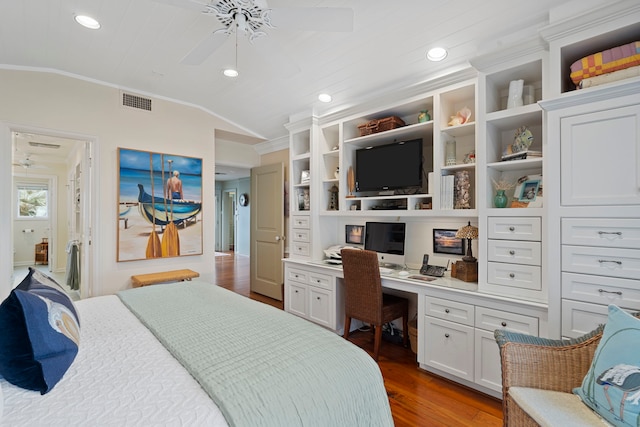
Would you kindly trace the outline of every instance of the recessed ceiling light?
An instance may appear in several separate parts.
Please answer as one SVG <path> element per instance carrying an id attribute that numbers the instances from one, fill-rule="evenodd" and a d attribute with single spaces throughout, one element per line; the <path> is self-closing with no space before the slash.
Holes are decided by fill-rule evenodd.
<path id="1" fill-rule="evenodd" d="M 224 75 L 228 77 L 237 77 L 239 74 L 237 70 L 233 69 L 225 69 L 223 72 Z"/>
<path id="2" fill-rule="evenodd" d="M 323 93 L 319 95 L 318 98 L 321 102 L 327 103 L 332 101 L 332 97 L 329 94 Z"/>
<path id="3" fill-rule="evenodd" d="M 445 59 L 448 53 L 447 50 L 441 47 L 437 47 L 430 49 L 427 53 L 427 59 L 434 62 L 441 61 Z"/>
<path id="4" fill-rule="evenodd" d="M 95 19 L 91 17 L 84 15 L 76 15 L 74 18 L 76 22 L 85 27 L 91 29 L 99 29 L 101 26 L 99 22 Z"/>

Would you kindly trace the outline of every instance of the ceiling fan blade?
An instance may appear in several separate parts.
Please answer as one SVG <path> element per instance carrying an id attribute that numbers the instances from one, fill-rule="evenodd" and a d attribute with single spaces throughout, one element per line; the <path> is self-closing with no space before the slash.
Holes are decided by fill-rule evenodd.
<path id="1" fill-rule="evenodd" d="M 170 5 L 186 9 L 202 12 L 206 10 L 207 2 L 200 2 L 192 0 L 153 0 L 154 2 L 164 4 Z"/>
<path id="2" fill-rule="evenodd" d="M 277 28 L 299 30 L 334 32 L 349 32 L 353 31 L 353 23 L 354 13 L 352 8 L 331 8 L 327 7 L 315 8 L 293 8 L 275 8 L 271 10 L 270 15 L 272 25 Z"/>
<path id="3" fill-rule="evenodd" d="M 190 65 L 200 65 L 221 46 L 228 39 L 229 35 L 223 28 L 210 34 L 187 54 L 180 62 L 181 64 Z"/>

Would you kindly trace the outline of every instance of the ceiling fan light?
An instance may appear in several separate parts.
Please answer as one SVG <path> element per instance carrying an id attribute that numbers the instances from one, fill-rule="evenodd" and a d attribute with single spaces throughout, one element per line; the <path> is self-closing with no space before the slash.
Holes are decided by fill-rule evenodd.
<path id="1" fill-rule="evenodd" d="M 326 93 L 322 93 L 318 95 L 319 102 L 320 101 L 324 103 L 327 103 L 332 101 L 332 96 Z"/>
<path id="2" fill-rule="evenodd" d="M 230 69 L 224 69 L 223 73 L 225 76 L 233 78 L 237 77 L 239 74 L 237 70 L 228 68 Z"/>
<path id="3" fill-rule="evenodd" d="M 97 20 L 89 16 L 83 15 L 75 15 L 74 20 L 79 24 L 87 28 L 92 29 L 98 29 L 102 26 L 101 25 Z"/>
<path id="4" fill-rule="evenodd" d="M 427 52 L 427 58 L 428 60 L 436 62 L 444 60 L 447 56 L 448 54 L 447 50 L 441 47 L 434 47 Z"/>

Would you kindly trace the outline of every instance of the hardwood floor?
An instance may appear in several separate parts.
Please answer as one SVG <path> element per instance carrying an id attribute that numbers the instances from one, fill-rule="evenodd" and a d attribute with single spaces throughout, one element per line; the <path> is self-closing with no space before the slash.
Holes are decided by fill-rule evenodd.
<path id="1" fill-rule="evenodd" d="M 477 392 L 421 370 L 418 366 L 415 355 L 412 351 L 397 344 L 383 342 L 380 349 L 379 363 L 384 379 L 394 420 L 396 427 L 430 426 L 502 426 L 502 412 L 501 401 Z M 283 309 L 283 303 L 250 291 L 249 276 L 249 257 L 230 255 L 216 257 L 216 280 L 218 285 L 255 300 Z M 373 346 L 373 334 L 369 332 L 353 332 L 350 337 L 350 341 L 371 353 Z"/>

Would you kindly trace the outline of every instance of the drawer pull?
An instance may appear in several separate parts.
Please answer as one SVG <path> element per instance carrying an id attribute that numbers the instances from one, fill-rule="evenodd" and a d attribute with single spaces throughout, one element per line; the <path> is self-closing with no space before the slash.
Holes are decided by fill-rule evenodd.
<path id="1" fill-rule="evenodd" d="M 509 276 L 511 278 L 515 278 L 515 274 L 514 273 L 510 273 Z"/>
<path id="2" fill-rule="evenodd" d="M 317 299 L 318 301 L 321 300 L 321 297 L 318 296 Z"/>
<path id="3" fill-rule="evenodd" d="M 603 263 L 614 263 L 620 265 L 622 265 L 622 263 L 621 261 L 613 260 L 609 260 L 599 259 L 598 262 L 602 264 Z"/>
<path id="4" fill-rule="evenodd" d="M 515 251 L 514 250 L 510 250 L 509 253 L 511 255 L 515 255 Z"/>
<path id="5" fill-rule="evenodd" d="M 598 289 L 599 294 L 600 293 L 604 293 L 615 294 L 621 296 L 622 296 L 622 291 L 609 291 L 602 289 Z"/>
<path id="6" fill-rule="evenodd" d="M 445 312 L 445 313 L 449 314 L 450 312 L 450 311 L 448 308 L 444 310 Z"/>
<path id="7" fill-rule="evenodd" d="M 449 336 L 449 333 L 445 333 L 445 338 L 449 338 L 450 334 Z"/>
<path id="8" fill-rule="evenodd" d="M 297 274 L 293 277 L 298 278 L 299 278 L 299 274 L 298 276 Z"/>
<path id="9" fill-rule="evenodd" d="M 318 279 L 315 281 L 319 284 L 322 282 L 320 281 L 322 280 Z"/>
<path id="10" fill-rule="evenodd" d="M 506 327 L 507 326 L 507 322 L 503 321 L 502 323 L 501 321 L 501 326 Z"/>
<path id="11" fill-rule="evenodd" d="M 297 290 L 295 290 L 296 295 L 298 293 L 300 292 Z"/>
<path id="12" fill-rule="evenodd" d="M 513 232 L 514 230 L 515 232 L 515 227 L 514 226 L 510 226 L 509 229 L 509 231 Z"/>
<path id="13" fill-rule="evenodd" d="M 615 235 L 622 236 L 622 232 L 614 232 L 598 231 L 598 234 L 601 235 Z"/>

